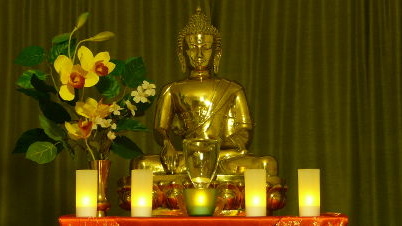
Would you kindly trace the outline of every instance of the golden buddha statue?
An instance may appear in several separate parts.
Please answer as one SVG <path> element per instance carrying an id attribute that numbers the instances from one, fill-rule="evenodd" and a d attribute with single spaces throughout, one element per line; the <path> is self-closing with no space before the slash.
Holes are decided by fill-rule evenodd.
<path id="1" fill-rule="evenodd" d="M 150 169 L 154 172 L 153 215 L 181 215 L 185 209 L 183 205 L 182 192 L 184 188 L 191 185 L 186 170 L 182 149 L 184 139 L 198 138 L 203 139 L 215 139 L 220 141 L 220 147 L 216 179 L 210 185 L 218 189 L 220 199 L 216 213 L 220 216 L 238 215 L 244 207 L 244 170 L 249 168 L 266 169 L 267 173 L 267 214 L 271 215 L 273 210 L 281 209 L 285 204 L 287 187 L 283 185 L 283 181 L 277 176 L 277 162 L 272 156 L 257 157 L 248 153 L 248 147 L 251 141 L 253 125 L 243 87 L 238 83 L 216 76 L 222 51 L 220 34 L 216 28 L 212 26 L 206 15 L 202 14 L 199 8 L 193 16 L 192 14 L 188 24 L 178 35 L 178 54 L 182 71 L 187 74 L 187 79 L 173 82 L 164 86 L 157 101 L 154 125 L 154 132 L 157 143 L 162 147 L 160 155 L 145 155 L 132 160 L 130 164 L 130 169 Z M 119 186 L 120 206 L 124 209 L 129 210 L 130 177 L 124 177 L 118 182 Z"/>
<path id="2" fill-rule="evenodd" d="M 247 149 L 252 136 L 253 123 L 250 114 L 243 86 L 233 81 L 216 77 L 222 52 L 220 35 L 218 31 L 210 22 L 206 15 L 198 8 L 195 14 L 191 16 L 188 24 L 178 35 L 178 54 L 182 71 L 188 75 L 186 79 L 173 82 L 164 86 L 157 102 L 154 126 L 154 131 L 157 143 L 163 147 L 160 156 L 144 156 L 131 162 L 131 168 L 151 168 L 155 174 L 176 174 L 185 173 L 185 166 L 182 151 L 182 139 L 197 138 L 220 139 L 220 150 L 217 174 L 230 175 L 242 174 L 246 168 L 262 168 L 267 170 L 267 174 L 271 176 L 277 176 L 277 164 L 275 159 L 270 156 L 259 157 L 250 155 Z"/>

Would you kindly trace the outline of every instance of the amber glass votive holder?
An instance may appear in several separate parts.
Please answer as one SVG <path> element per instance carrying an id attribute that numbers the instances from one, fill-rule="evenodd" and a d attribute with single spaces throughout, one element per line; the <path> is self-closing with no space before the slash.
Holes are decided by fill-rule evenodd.
<path id="1" fill-rule="evenodd" d="M 190 188 L 184 190 L 184 196 L 187 213 L 190 216 L 212 216 L 214 213 L 216 205 L 217 195 L 217 190 L 215 189 L 203 188 Z"/>

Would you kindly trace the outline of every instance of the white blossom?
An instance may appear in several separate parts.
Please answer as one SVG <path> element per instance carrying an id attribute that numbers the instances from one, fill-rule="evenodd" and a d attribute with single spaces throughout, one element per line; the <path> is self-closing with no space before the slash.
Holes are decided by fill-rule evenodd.
<path id="1" fill-rule="evenodd" d="M 111 112 L 115 115 L 120 115 L 120 110 L 124 109 L 122 108 L 117 104 L 115 103 L 117 102 L 113 102 L 110 107 L 109 110 L 109 112 Z"/>
<path id="2" fill-rule="evenodd" d="M 156 85 L 154 84 L 149 83 L 148 81 L 144 80 L 142 86 L 142 88 L 146 90 L 149 89 L 155 89 L 156 87 Z"/>
<path id="3" fill-rule="evenodd" d="M 146 91 L 145 89 L 145 94 L 147 94 L 149 96 L 154 96 L 156 92 L 155 93 L 155 89 L 147 89 Z"/>
<path id="4" fill-rule="evenodd" d="M 110 140 L 114 140 L 116 137 L 115 133 L 111 131 L 110 130 L 107 134 L 107 136 Z"/>
<path id="5" fill-rule="evenodd" d="M 127 100 L 126 102 L 125 100 L 125 103 L 127 107 L 131 112 L 132 116 L 135 116 L 135 112 L 137 109 L 137 107 L 135 105 L 131 104 L 131 102 Z"/>
<path id="6" fill-rule="evenodd" d="M 96 130 L 98 126 L 97 122 L 96 124 L 96 120 L 97 119 L 93 120 L 92 126 L 92 130 Z"/>
<path id="7" fill-rule="evenodd" d="M 110 119 L 105 119 L 98 117 L 96 117 L 94 121 L 94 122 L 96 125 L 100 125 L 103 128 L 107 128 L 111 126 L 111 124 L 112 120 Z"/>
<path id="8" fill-rule="evenodd" d="M 133 98 L 134 102 L 138 103 L 140 102 L 144 103 L 148 102 L 147 95 L 144 91 L 142 87 L 143 86 L 138 86 L 137 89 L 137 91 L 133 91 L 131 92 L 131 96 L 135 97 Z"/>
<path id="9" fill-rule="evenodd" d="M 155 95 L 155 91 L 156 85 L 154 84 L 149 83 L 149 82 L 144 80 L 142 86 L 142 88 L 146 91 L 144 91 L 147 96 L 153 96 Z"/>

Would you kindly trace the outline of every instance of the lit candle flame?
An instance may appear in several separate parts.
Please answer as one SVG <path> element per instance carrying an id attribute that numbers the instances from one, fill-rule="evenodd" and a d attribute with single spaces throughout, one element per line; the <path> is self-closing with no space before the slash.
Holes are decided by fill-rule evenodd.
<path id="1" fill-rule="evenodd" d="M 199 192 L 199 194 L 198 192 L 195 198 L 195 201 L 197 205 L 205 205 L 207 200 L 206 201 L 206 197 L 204 193 L 203 192 Z"/>
<path id="2" fill-rule="evenodd" d="M 252 199 L 252 203 L 257 206 L 261 205 L 261 200 L 259 196 L 254 196 Z"/>
<path id="3" fill-rule="evenodd" d="M 313 205 L 314 203 L 314 196 L 312 195 L 306 195 L 305 198 L 305 204 L 308 205 Z"/>
<path id="4" fill-rule="evenodd" d="M 90 197 L 86 196 L 84 196 L 83 198 L 82 196 L 81 202 L 82 206 L 90 206 L 91 205 L 91 201 Z"/>

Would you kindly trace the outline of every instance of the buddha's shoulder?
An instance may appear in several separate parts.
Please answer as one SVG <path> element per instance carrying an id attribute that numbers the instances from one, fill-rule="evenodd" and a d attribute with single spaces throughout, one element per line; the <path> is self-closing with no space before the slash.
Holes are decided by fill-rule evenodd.
<path id="1" fill-rule="evenodd" d="M 164 87 L 168 88 L 169 87 L 177 87 L 191 85 L 193 84 L 210 83 L 225 85 L 230 85 L 236 87 L 241 87 L 243 86 L 239 83 L 233 80 L 229 80 L 225 78 L 221 78 L 215 77 L 215 78 L 202 81 L 202 82 L 198 80 L 193 80 L 185 79 L 177 81 L 172 82 L 165 85 Z"/>
<path id="2" fill-rule="evenodd" d="M 229 90 L 233 92 L 234 91 L 242 90 L 243 86 L 239 83 L 235 81 L 226 79 L 224 78 L 219 78 L 215 77 L 214 79 L 205 80 L 201 82 L 196 80 L 190 80 L 186 79 L 172 82 L 168 84 L 167 84 L 162 88 L 163 92 L 173 92 L 173 93 L 184 88 L 188 88 L 193 86 L 196 87 L 201 84 L 212 83 L 212 84 L 220 89 L 229 91 Z"/>
<path id="3" fill-rule="evenodd" d="M 244 89 L 242 85 L 236 81 L 223 78 L 220 78 L 216 80 L 217 85 L 223 89 L 227 89 L 233 91 L 243 90 Z"/>
<path id="4" fill-rule="evenodd" d="M 173 90 L 184 85 L 186 80 L 182 80 L 178 81 L 175 81 L 167 84 L 163 86 L 162 90 L 164 91 L 164 92 Z"/>

